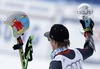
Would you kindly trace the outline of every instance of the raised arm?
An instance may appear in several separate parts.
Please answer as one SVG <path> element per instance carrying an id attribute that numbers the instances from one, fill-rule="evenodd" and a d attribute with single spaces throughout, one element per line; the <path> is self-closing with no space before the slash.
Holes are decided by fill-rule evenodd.
<path id="1" fill-rule="evenodd" d="M 91 56 L 93 53 L 95 49 L 94 41 L 92 35 L 93 37 L 93 33 L 94 21 L 93 23 L 92 19 L 89 19 L 85 21 L 84 20 L 80 20 L 80 24 L 81 23 L 84 30 L 84 34 L 85 40 L 84 48 L 83 49 L 77 48 L 81 53 L 83 57 L 83 61 L 84 60 Z"/>

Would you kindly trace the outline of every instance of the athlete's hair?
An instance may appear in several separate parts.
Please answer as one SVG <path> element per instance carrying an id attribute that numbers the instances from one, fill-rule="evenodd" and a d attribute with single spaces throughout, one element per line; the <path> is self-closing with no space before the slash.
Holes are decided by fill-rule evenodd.
<path id="1" fill-rule="evenodd" d="M 58 45 L 59 48 L 64 47 L 68 48 L 70 45 L 70 41 L 69 40 L 66 42 L 60 42 L 56 41 Z"/>

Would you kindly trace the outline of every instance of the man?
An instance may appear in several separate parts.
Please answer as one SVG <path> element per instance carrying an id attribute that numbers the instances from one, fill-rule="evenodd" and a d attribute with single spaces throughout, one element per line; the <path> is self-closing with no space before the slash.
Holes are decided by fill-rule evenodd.
<path id="1" fill-rule="evenodd" d="M 51 60 L 49 69 L 83 69 L 82 65 L 82 61 L 86 59 L 92 55 L 94 50 L 95 50 L 94 42 L 92 37 L 93 33 L 94 21 L 93 23 L 92 19 L 88 19 L 87 21 L 80 20 L 81 23 L 84 30 L 84 36 L 86 40 L 85 41 L 84 48 L 82 49 L 78 48 L 74 49 L 69 49 L 68 47 L 70 46 L 69 35 L 68 29 L 63 25 L 59 24 L 55 24 L 52 26 L 50 31 L 45 33 L 44 36 L 46 36 L 50 42 L 51 45 L 53 50 L 51 54 L 52 62 Z"/>

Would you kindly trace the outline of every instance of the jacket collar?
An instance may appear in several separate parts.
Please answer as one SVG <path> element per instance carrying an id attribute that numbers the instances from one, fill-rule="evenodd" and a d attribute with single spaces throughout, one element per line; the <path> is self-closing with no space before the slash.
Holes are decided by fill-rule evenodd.
<path id="1" fill-rule="evenodd" d="M 63 48 L 58 48 L 51 52 L 51 56 L 50 54 L 51 59 L 54 59 L 57 54 L 64 51 L 68 49 L 69 48 L 61 47 Z"/>

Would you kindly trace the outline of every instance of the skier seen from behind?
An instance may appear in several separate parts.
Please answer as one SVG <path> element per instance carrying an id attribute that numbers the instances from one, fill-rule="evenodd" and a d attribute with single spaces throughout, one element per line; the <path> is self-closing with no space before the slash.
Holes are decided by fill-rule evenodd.
<path id="1" fill-rule="evenodd" d="M 83 69 L 82 65 L 82 61 L 85 60 L 91 56 L 92 56 L 93 53 L 95 49 L 93 37 L 92 39 L 93 32 L 94 22 L 93 23 L 92 19 L 88 19 L 87 22 L 83 21 L 84 20 L 80 20 L 80 24 L 81 23 L 84 30 L 84 34 L 85 40 L 84 48 L 82 50 L 81 48 L 71 49 L 68 47 L 70 46 L 69 33 L 68 29 L 63 25 L 61 24 L 54 24 L 51 28 L 49 32 L 44 33 L 44 36 L 47 37 L 50 42 L 51 45 L 53 50 L 51 54 L 52 62 L 51 60 L 49 69 Z M 89 20 L 91 21 L 88 21 Z M 89 24 L 86 24 L 87 23 Z"/>

